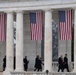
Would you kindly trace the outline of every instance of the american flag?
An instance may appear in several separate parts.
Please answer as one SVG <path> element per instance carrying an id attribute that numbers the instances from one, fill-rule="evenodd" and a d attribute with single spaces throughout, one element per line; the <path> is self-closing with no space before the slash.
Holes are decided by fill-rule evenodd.
<path id="1" fill-rule="evenodd" d="M 5 13 L 0 13 L 0 41 L 5 41 L 6 39 L 6 32 L 5 19 L 5 15 L 6 17 Z"/>
<path id="2" fill-rule="evenodd" d="M 34 12 L 32 13 L 31 11 L 30 16 L 30 28 L 31 36 L 31 40 L 42 40 L 42 12 L 41 11 L 39 12 Z"/>
<path id="3" fill-rule="evenodd" d="M 59 32 L 60 36 L 60 40 L 72 40 L 72 10 L 66 10 L 64 11 L 59 11 L 59 31 L 60 33 Z"/>

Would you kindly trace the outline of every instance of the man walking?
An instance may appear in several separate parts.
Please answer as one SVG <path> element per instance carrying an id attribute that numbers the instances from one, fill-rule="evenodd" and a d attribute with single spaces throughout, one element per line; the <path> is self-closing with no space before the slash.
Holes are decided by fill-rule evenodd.
<path id="1" fill-rule="evenodd" d="M 65 53 L 64 62 L 64 69 L 67 69 L 67 72 L 69 72 L 68 63 L 67 53 L 66 55 Z"/>
<path id="2" fill-rule="evenodd" d="M 58 59 L 58 73 L 60 70 L 60 68 L 63 73 L 64 67 L 63 66 L 64 62 L 62 54 Z"/>
<path id="3" fill-rule="evenodd" d="M 5 71 L 6 65 L 6 55 L 3 59 L 3 71 Z"/>
<path id="4" fill-rule="evenodd" d="M 39 63 L 39 55 L 37 55 L 36 59 L 35 57 L 35 62 L 34 69 L 35 67 L 34 71 L 38 70 L 36 71 L 38 71 Z"/>

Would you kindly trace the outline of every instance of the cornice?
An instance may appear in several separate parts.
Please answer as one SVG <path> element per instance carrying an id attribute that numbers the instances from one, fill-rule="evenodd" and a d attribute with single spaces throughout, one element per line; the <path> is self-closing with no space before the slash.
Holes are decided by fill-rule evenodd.
<path id="1" fill-rule="evenodd" d="M 62 0 L 58 1 L 60 0 L 51 0 L 53 1 L 49 0 L 43 1 L 44 0 L 40 1 L 29 1 L 25 2 L 27 1 L 23 2 L 10 2 L 0 3 L 0 11 L 12 11 L 10 10 L 15 11 L 17 11 L 22 10 L 20 11 L 27 10 L 25 11 L 32 10 L 47 10 L 48 8 L 51 9 L 56 9 L 69 8 L 76 8 L 76 1 L 66 1 L 62 2 Z"/>

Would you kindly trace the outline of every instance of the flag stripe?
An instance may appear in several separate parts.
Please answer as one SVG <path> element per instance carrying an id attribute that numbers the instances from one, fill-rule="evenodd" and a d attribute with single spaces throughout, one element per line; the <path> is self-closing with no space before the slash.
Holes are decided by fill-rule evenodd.
<path id="1" fill-rule="evenodd" d="M 5 14 L 4 13 L 0 13 L 0 41 L 5 41 L 6 39 L 6 32 L 5 19 Z"/>
<path id="2" fill-rule="evenodd" d="M 30 29 L 31 31 L 30 30 L 31 34 L 31 40 L 42 40 L 42 12 L 37 12 L 35 13 L 30 13 Z M 35 19 L 36 19 L 36 20 L 35 21 Z"/>
<path id="3" fill-rule="evenodd" d="M 1 40 L 1 13 L 0 15 L 0 42 Z"/>
<path id="4" fill-rule="evenodd" d="M 72 10 L 67 10 L 65 11 L 59 11 L 59 25 L 60 35 L 60 39 L 63 40 L 71 40 L 72 38 Z M 64 12 L 65 12 L 65 13 L 64 14 Z M 65 16 L 65 17 L 64 18 L 64 16 Z"/>

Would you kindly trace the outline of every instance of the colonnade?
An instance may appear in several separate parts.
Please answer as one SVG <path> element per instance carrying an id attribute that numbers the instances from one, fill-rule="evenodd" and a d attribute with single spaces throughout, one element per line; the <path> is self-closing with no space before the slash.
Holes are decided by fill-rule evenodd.
<path id="1" fill-rule="evenodd" d="M 45 12 L 45 24 L 44 27 L 45 25 L 44 29 L 45 27 L 44 38 L 45 36 L 44 41 L 44 71 L 49 70 L 49 72 L 52 72 L 52 35 L 51 37 L 52 33 L 52 10 L 47 10 L 43 11 Z M 14 70 L 19 71 L 23 71 L 23 11 L 17 11 L 16 14 L 16 69 Z M 7 61 L 6 64 L 7 62 L 6 66 L 6 70 L 11 71 L 13 71 L 13 63 L 14 51 L 13 53 L 14 49 L 13 51 L 14 47 L 13 49 L 14 44 L 14 40 L 13 35 L 14 37 L 14 32 L 13 27 L 14 29 L 13 17 L 13 13 L 11 10 L 10 12 L 6 12 L 7 14 L 7 27 L 6 42 L 6 57 Z M 76 46 L 76 9 L 74 9 L 74 73 L 76 70 L 76 49 L 75 51 L 76 47 L 75 44 Z"/>

